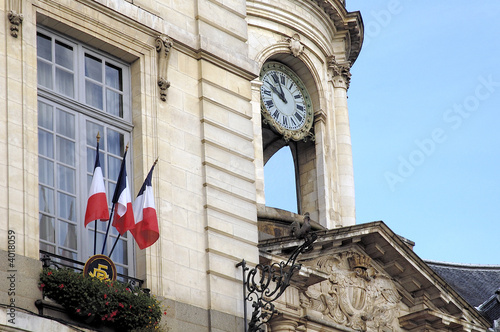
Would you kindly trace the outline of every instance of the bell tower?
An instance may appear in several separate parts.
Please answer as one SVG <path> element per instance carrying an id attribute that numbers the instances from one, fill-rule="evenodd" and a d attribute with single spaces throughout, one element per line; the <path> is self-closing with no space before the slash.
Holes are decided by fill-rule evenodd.
<path id="1" fill-rule="evenodd" d="M 259 1 L 247 2 L 247 17 L 251 31 L 249 43 L 250 55 L 260 66 L 260 77 L 253 81 L 253 93 L 252 97 L 256 156 L 257 200 L 259 207 L 259 218 L 277 218 L 284 213 L 266 205 L 263 167 L 272 156 L 283 147 L 289 146 L 293 155 L 297 189 L 298 215 L 310 213 L 311 219 L 328 229 L 355 224 L 354 182 L 347 99 L 350 77 L 350 68 L 358 56 L 362 44 L 363 26 L 359 12 L 347 12 L 344 2 L 339 0 L 319 1 L 299 1 L 283 0 L 279 2 L 280 11 L 275 9 L 277 5 Z"/>

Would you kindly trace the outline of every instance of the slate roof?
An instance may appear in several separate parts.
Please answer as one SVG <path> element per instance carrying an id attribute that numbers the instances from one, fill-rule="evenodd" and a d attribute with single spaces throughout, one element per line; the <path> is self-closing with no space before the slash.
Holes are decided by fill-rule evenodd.
<path id="1" fill-rule="evenodd" d="M 471 305 L 479 309 L 482 314 L 492 322 L 500 317 L 500 298 L 497 292 L 500 288 L 500 265 L 481 265 L 459 264 L 431 261 L 425 261 L 427 265 L 441 277 Z"/>

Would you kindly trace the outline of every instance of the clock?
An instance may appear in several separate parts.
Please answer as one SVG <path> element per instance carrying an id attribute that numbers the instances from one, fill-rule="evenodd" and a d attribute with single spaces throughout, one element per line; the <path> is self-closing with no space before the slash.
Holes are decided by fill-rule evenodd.
<path id="1" fill-rule="evenodd" d="M 290 139 L 297 141 L 301 140 L 314 139 L 314 135 L 310 132 L 313 121 L 313 115 L 311 99 L 309 94 L 302 81 L 294 71 L 285 65 L 278 62 L 266 62 L 263 67 L 260 76 L 262 83 L 260 90 L 261 98 L 261 109 L 264 123 L 269 124 L 287 141 Z"/>

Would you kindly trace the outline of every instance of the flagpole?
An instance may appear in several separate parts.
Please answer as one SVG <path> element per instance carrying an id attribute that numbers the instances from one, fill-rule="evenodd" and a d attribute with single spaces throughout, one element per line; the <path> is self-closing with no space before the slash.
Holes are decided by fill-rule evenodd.
<path id="1" fill-rule="evenodd" d="M 104 254 L 104 252 L 110 227 L 112 223 L 113 219 L 113 215 L 114 209 L 116 202 L 112 202 L 112 207 L 111 214 L 107 228 L 106 232 L 102 249 L 101 254 Z M 128 145 L 127 143 L 126 148 L 124 154 L 124 159 L 123 157 L 122 163 L 125 163 L 125 157 L 128 150 Z M 115 186 L 115 190 L 116 192 L 116 188 Z M 114 201 L 114 196 L 113 199 Z M 120 175 L 119 176 L 120 178 Z"/>
<path id="2" fill-rule="evenodd" d="M 96 255 L 96 244 L 97 230 L 98 220 L 95 220 L 94 238 L 94 255 Z"/>
<path id="3" fill-rule="evenodd" d="M 111 259 L 111 256 L 121 236 L 121 234 L 118 234 L 118 236 L 115 241 L 110 253 L 109 256 Z M 154 163 L 151 168 L 151 169 L 154 168 L 158 161 L 158 157 L 157 157 Z"/>
<path id="4" fill-rule="evenodd" d="M 113 252 L 117 244 L 119 239 L 121 236 L 121 234 L 118 234 L 118 236 L 115 241 L 110 253 L 108 257 L 112 258 L 111 257 Z"/>
<path id="5" fill-rule="evenodd" d="M 94 233 L 94 256 L 96 253 L 96 245 L 97 229 L 98 221 L 96 218 L 95 222 Z M 97 155 L 99 153 L 98 146 L 99 148 L 100 136 L 99 130 L 96 136 L 97 142 L 97 153 L 96 151 Z"/>
<path id="6" fill-rule="evenodd" d="M 104 252 L 107 240 L 108 235 L 114 212 L 114 205 L 116 204 L 112 204 L 111 213 L 110 212 L 110 217 L 107 228 L 106 234 L 104 239 L 103 248 L 102 246 L 101 254 L 104 254 Z"/>

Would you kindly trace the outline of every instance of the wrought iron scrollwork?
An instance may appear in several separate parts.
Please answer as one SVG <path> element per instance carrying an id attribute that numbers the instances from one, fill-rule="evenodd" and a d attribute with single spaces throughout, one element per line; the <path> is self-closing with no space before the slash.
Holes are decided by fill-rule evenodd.
<path id="1" fill-rule="evenodd" d="M 247 301 L 252 302 L 253 312 L 247 327 L 245 324 L 245 332 L 263 332 L 262 326 L 271 320 L 277 311 L 273 302 L 281 296 L 289 285 L 292 277 L 295 272 L 301 269 L 301 264 L 295 263 L 298 255 L 310 248 L 312 244 L 317 238 L 317 234 L 313 233 L 309 233 L 303 244 L 295 249 L 286 263 L 283 261 L 269 265 L 258 264 L 253 270 L 246 267 L 246 261 L 243 260 L 235 266 L 242 267 L 243 271 L 244 320 L 247 321 L 246 312 L 246 305 Z"/>

